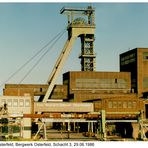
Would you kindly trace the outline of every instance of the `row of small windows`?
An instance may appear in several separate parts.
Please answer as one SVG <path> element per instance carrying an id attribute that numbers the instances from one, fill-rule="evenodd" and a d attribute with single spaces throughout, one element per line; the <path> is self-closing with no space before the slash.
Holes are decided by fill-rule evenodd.
<path id="1" fill-rule="evenodd" d="M 121 65 L 126 65 L 130 63 L 132 63 L 136 61 L 135 58 L 136 57 L 135 53 L 132 53 L 123 57 L 121 57 Z"/>
<path id="2" fill-rule="evenodd" d="M 131 58 L 133 59 L 124 60 L 126 61 L 121 61 L 121 65 L 128 65 L 126 64 L 132 63 L 136 61 L 135 58 Z"/>
<path id="3" fill-rule="evenodd" d="M 132 109 L 137 107 L 137 105 L 136 101 L 123 101 L 125 102 L 119 101 L 109 101 L 108 104 L 108 108 L 112 108 L 116 109 L 114 108 L 118 109 L 116 108 L 121 109 L 128 109 L 126 108 Z"/>
<path id="4" fill-rule="evenodd" d="M 132 52 L 132 54 L 122 57 L 121 58 L 121 65 L 125 65 L 136 61 L 135 58 L 136 57 L 134 52 L 133 54 Z M 143 54 L 143 58 L 144 60 L 148 60 L 148 52 L 144 52 Z"/>
<path id="5" fill-rule="evenodd" d="M 110 88 L 108 89 L 113 88 L 119 88 L 123 89 L 124 88 L 128 88 L 127 80 L 123 79 L 76 79 L 76 88 Z"/>
<path id="6" fill-rule="evenodd" d="M 30 100 L 26 99 L 25 100 L 23 99 L 9 99 L 5 100 L 7 99 L 2 99 L 1 101 L 1 105 L 5 104 L 6 103 L 8 107 L 30 107 Z"/>
<path id="7" fill-rule="evenodd" d="M 135 57 L 135 53 L 131 53 L 133 54 L 130 54 L 121 58 L 121 62 L 124 61 L 128 60 L 129 59 L 134 59 Z"/>

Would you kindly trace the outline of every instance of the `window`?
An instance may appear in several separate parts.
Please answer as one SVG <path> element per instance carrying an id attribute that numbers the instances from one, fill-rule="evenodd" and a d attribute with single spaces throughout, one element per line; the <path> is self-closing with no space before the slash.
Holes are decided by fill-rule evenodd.
<path id="1" fill-rule="evenodd" d="M 13 101 L 13 107 L 18 107 L 18 101 L 19 100 L 15 99 Z"/>
<path id="2" fill-rule="evenodd" d="M 133 101 L 133 108 L 136 108 L 137 106 L 137 105 L 136 101 Z"/>
<path id="3" fill-rule="evenodd" d="M 115 79 L 115 83 L 117 83 L 117 79 Z"/>
<path id="4" fill-rule="evenodd" d="M 115 101 L 113 101 L 113 108 L 117 108 L 117 102 Z"/>
<path id="5" fill-rule="evenodd" d="M 130 100 L 128 103 L 128 108 L 132 108 L 132 102 Z"/>
<path id="6" fill-rule="evenodd" d="M 30 107 L 30 100 L 25 100 L 25 107 Z"/>
<path id="7" fill-rule="evenodd" d="M 22 99 L 20 100 L 19 101 L 19 106 L 22 107 L 24 106 L 24 100 Z"/>
<path id="8" fill-rule="evenodd" d="M 144 77 L 143 80 L 143 88 L 148 88 L 148 77 Z"/>
<path id="9" fill-rule="evenodd" d="M 113 106 L 112 101 L 109 101 L 108 104 L 108 108 L 112 108 Z"/>
<path id="10" fill-rule="evenodd" d="M 127 107 L 127 102 L 123 102 L 123 108 L 126 109 Z"/>
<path id="11" fill-rule="evenodd" d="M 135 53 L 133 53 L 129 55 L 131 59 L 132 58 L 135 57 Z"/>
<path id="12" fill-rule="evenodd" d="M 4 99 L 1 100 L 1 105 L 4 105 L 6 102 L 6 100 Z"/>
<path id="13" fill-rule="evenodd" d="M 12 99 L 8 99 L 7 103 L 9 108 L 10 107 L 12 106 Z"/>
<path id="14" fill-rule="evenodd" d="M 121 59 L 122 63 L 124 61 L 124 57 L 122 57 Z"/>
<path id="15" fill-rule="evenodd" d="M 144 52 L 143 54 L 143 58 L 144 60 L 148 60 L 148 52 Z"/>
<path id="16" fill-rule="evenodd" d="M 118 102 L 118 108 L 122 108 L 122 102 L 120 102 L 122 101 Z"/>

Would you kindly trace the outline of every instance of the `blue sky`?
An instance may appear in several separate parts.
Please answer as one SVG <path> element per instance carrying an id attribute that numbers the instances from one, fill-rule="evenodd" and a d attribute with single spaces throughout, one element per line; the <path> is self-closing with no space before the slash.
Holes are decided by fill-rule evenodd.
<path id="1" fill-rule="evenodd" d="M 67 17 L 60 14 L 60 10 L 63 6 L 70 7 L 87 7 L 90 3 L 20 3 L 22 4 L 14 3 L 0 3 L 0 68 L 1 66 L 0 75 L 0 83 L 2 83 L 14 72 L 21 66 L 31 57 L 38 51 L 49 41 L 57 34 L 62 31 L 66 27 L 67 23 Z M 96 25 L 95 38 L 95 47 L 94 49 L 97 55 L 96 62 L 96 71 L 119 71 L 119 54 L 120 54 L 130 49 L 138 47 L 148 47 L 148 7 L 148 3 L 92 3 L 92 6 L 95 7 L 95 21 Z M 46 83 L 49 75 L 61 50 L 65 43 L 67 38 L 67 31 L 50 52 L 47 54 L 22 83 Z M 78 57 L 80 53 L 80 41 L 78 38 L 69 57 L 66 62 L 59 79 L 61 79 L 63 73 L 68 71 L 72 71 L 80 70 L 80 61 Z M 24 68 L 23 70 L 10 80 L 6 83 L 18 83 L 27 72 L 39 56 L 34 61 Z"/>

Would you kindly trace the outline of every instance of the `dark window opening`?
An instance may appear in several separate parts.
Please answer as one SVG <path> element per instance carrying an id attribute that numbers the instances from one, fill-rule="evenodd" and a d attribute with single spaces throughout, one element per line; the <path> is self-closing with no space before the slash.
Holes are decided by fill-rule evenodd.
<path id="1" fill-rule="evenodd" d="M 148 104 L 146 104 L 145 107 L 145 116 L 147 120 L 148 117 Z"/>
<path id="2" fill-rule="evenodd" d="M 115 83 L 117 83 L 117 79 L 115 79 Z"/>

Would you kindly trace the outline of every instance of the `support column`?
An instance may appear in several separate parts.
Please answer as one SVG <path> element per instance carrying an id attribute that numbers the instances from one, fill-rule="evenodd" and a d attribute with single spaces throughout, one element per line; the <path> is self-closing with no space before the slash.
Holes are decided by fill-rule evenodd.
<path id="1" fill-rule="evenodd" d="M 101 120 L 102 118 L 101 122 L 102 121 L 101 125 L 102 123 L 102 129 L 103 137 L 102 137 L 105 141 L 106 139 L 106 127 L 105 129 L 106 123 L 106 115 L 105 110 L 102 110 L 101 113 Z"/>
<path id="2" fill-rule="evenodd" d="M 140 112 L 139 120 L 138 118 L 139 125 L 140 139 L 145 140 L 146 138 L 144 128 L 143 122 L 144 114 L 143 116 L 144 111 L 142 109 Z"/>
<path id="3" fill-rule="evenodd" d="M 132 123 L 133 131 L 132 138 L 133 136 L 134 140 L 137 140 L 138 139 L 139 129 L 139 123 Z"/>
<path id="4" fill-rule="evenodd" d="M 76 130 L 76 123 L 74 122 L 73 124 L 74 128 L 74 133 Z"/>
<path id="5" fill-rule="evenodd" d="M 91 131 L 93 134 L 93 122 L 91 122 Z"/>
<path id="6" fill-rule="evenodd" d="M 101 128 L 101 120 L 98 120 L 97 123 L 97 138 L 100 139 L 101 139 L 102 135 L 101 131 L 102 133 Z"/>
<path id="7" fill-rule="evenodd" d="M 68 122 L 68 140 L 70 137 L 70 122 Z"/>
<path id="8" fill-rule="evenodd" d="M 88 122 L 88 132 L 90 132 L 90 122 Z"/>
<path id="9" fill-rule="evenodd" d="M 30 139 L 31 137 L 31 118 L 24 118 L 23 121 L 23 127 L 24 125 L 23 134 L 23 138 L 26 139 Z"/>
<path id="10" fill-rule="evenodd" d="M 46 127 L 46 123 L 44 121 L 44 139 L 47 140 Z"/>

